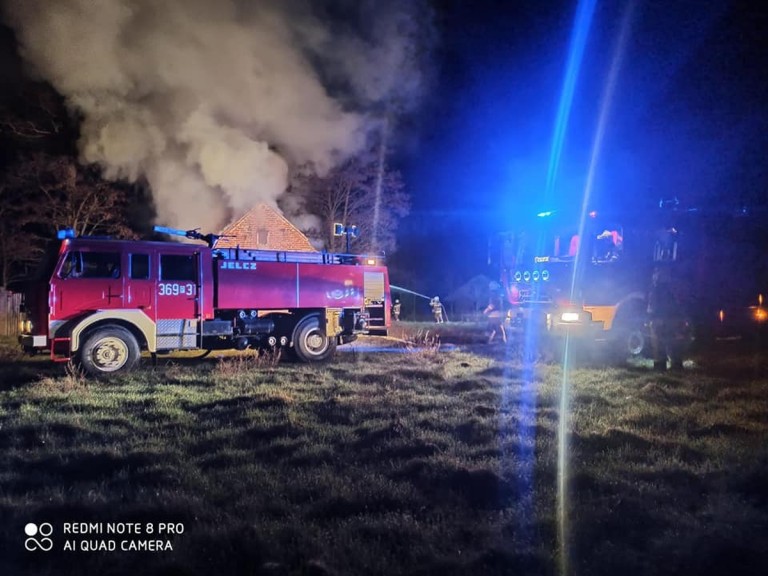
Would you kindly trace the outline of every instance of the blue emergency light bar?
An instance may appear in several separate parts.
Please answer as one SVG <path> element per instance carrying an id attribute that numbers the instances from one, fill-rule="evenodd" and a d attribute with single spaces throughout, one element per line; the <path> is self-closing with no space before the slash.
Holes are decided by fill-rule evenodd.
<path id="1" fill-rule="evenodd" d="M 75 238 L 75 230 L 71 228 L 64 228 L 66 229 L 61 229 L 57 231 L 57 239 L 62 240 Z"/>

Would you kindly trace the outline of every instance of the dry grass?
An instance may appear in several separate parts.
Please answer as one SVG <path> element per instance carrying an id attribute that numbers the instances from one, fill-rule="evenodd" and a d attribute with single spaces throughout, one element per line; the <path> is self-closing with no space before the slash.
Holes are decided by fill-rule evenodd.
<path id="1" fill-rule="evenodd" d="M 768 504 L 764 489 L 768 476 L 768 383 L 759 354 L 727 362 L 746 368 L 723 375 L 717 365 L 699 362 L 696 370 L 659 375 L 643 369 L 583 365 L 564 371 L 560 365 L 523 363 L 504 346 L 475 346 L 475 332 L 462 337 L 470 348 L 445 350 L 446 334 L 433 341 L 433 328 L 417 327 L 408 338 L 413 344 L 370 353 L 362 345 L 321 366 L 286 363 L 248 353 L 195 361 L 177 357 L 109 382 L 89 382 L 75 372 L 34 359 L 0 360 L 0 370 L 6 377 L 0 396 L 0 540 L 6 553 L 0 558 L 0 574 L 72 574 L 554 574 L 558 572 L 558 431 L 563 390 L 567 390 L 568 494 L 567 554 L 572 574 L 750 574 L 766 562 Z M 63 522 L 180 522 L 185 534 L 171 537 L 173 552 L 30 553 L 23 550 L 23 525 L 46 520 L 60 530 Z"/>
<path id="2" fill-rule="evenodd" d="M 441 343 L 441 339 L 439 334 L 426 329 L 417 331 L 415 334 L 410 335 L 405 338 L 405 347 L 408 352 L 415 353 L 425 356 L 434 356 L 440 351 Z"/>
<path id="3" fill-rule="evenodd" d="M 237 354 L 230 354 L 217 356 L 216 374 L 224 378 L 228 378 L 245 375 L 254 371 L 269 372 L 274 372 L 281 360 L 281 352 L 279 348 L 267 351 L 250 350 Z"/>

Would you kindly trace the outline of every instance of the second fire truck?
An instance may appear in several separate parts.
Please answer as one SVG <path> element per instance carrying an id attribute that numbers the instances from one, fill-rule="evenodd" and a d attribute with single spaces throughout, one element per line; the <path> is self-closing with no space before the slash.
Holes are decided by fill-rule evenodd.
<path id="1" fill-rule="evenodd" d="M 622 357 L 640 355 L 649 348 L 649 336 L 647 326 L 647 295 L 654 269 L 662 269 L 670 276 L 681 277 L 680 266 L 690 266 L 691 258 L 681 260 L 679 247 L 680 233 L 669 213 L 659 211 L 644 219 L 636 215 L 606 215 L 591 211 L 582 221 L 554 212 L 541 212 L 529 226 L 499 235 L 492 255 L 506 293 L 511 324 L 556 342 L 567 337 L 581 343 L 604 343 Z M 681 317 L 681 339 L 689 339 L 691 335 L 688 323 Z M 676 287 L 681 302 L 689 301 L 685 286 L 679 283 Z"/>

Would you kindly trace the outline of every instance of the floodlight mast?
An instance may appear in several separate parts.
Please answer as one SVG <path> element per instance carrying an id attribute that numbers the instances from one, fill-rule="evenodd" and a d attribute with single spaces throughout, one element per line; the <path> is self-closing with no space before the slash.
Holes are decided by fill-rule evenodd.
<path id="1" fill-rule="evenodd" d="M 350 226 L 339 223 L 334 223 L 334 236 L 346 236 L 346 253 L 350 255 L 350 236 L 356 238 L 359 236 L 359 228 L 354 225 Z"/>

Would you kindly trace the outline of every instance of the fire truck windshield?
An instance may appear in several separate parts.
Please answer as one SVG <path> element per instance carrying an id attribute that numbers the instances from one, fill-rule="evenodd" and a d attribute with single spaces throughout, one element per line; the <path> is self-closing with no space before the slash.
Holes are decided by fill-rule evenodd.
<path id="1" fill-rule="evenodd" d="M 89 252 L 73 251 L 65 254 L 59 272 L 60 278 L 120 278 L 120 254 L 117 252 Z"/>
<path id="2" fill-rule="evenodd" d="M 603 224 L 596 226 L 592 223 L 580 231 L 574 227 L 542 227 L 538 229 L 505 233 L 500 236 L 502 266 L 508 269 L 512 269 L 525 265 L 539 264 L 549 262 L 573 262 L 577 256 L 594 263 L 614 262 L 622 258 L 624 247 L 624 234 L 623 227 L 615 223 Z"/>

